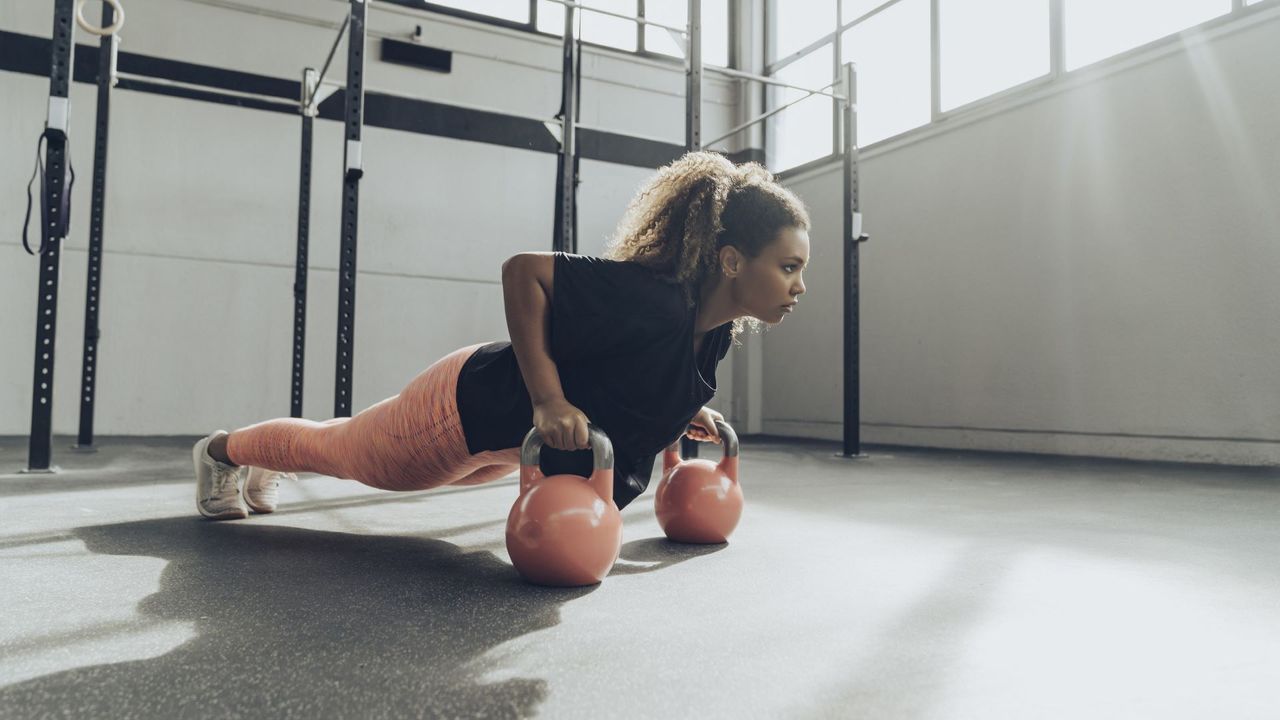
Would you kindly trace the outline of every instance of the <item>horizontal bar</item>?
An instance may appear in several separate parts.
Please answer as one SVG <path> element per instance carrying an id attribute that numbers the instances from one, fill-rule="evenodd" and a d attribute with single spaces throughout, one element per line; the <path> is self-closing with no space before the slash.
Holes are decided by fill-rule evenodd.
<path id="1" fill-rule="evenodd" d="M 821 95 L 842 101 L 846 100 L 845 96 L 826 91 L 826 88 L 830 88 L 835 82 L 829 84 L 817 90 L 780 81 L 774 78 L 741 71 L 724 68 L 715 71 L 728 76 L 747 80 L 751 80 L 771 85 L 793 89 L 813 94 Z"/>
<path id="2" fill-rule="evenodd" d="M 459 102 L 452 100 L 444 101 L 438 98 L 433 98 L 412 95 L 404 92 L 371 85 L 363 84 L 366 95 L 370 93 L 403 99 L 438 104 L 446 104 L 453 107 L 534 121 L 540 123 L 549 122 L 560 124 L 559 120 L 529 116 L 489 107 Z M 322 82 L 318 86 L 326 86 L 345 91 L 345 85 L 338 81 L 330 79 Z"/>
<path id="3" fill-rule="evenodd" d="M 596 13 L 626 20 L 640 24 L 664 29 L 684 35 L 688 36 L 688 29 L 674 26 L 667 25 L 632 16 L 612 12 L 596 8 L 567 0 L 546 0 L 566 7 L 575 8 Z"/>
<path id="4" fill-rule="evenodd" d="M 765 73 L 773 73 L 795 62 L 817 50 L 824 45 L 833 41 L 839 35 L 903 0 L 888 0 L 888 1 L 849 22 L 845 23 L 837 30 L 823 36 L 801 49 L 766 66 Z"/>
<path id="5" fill-rule="evenodd" d="M 281 97 L 256 93 L 238 91 L 179 81 L 125 72 L 117 72 L 116 78 L 124 80 L 178 88 L 216 95 L 235 97 L 268 102 L 283 107 L 301 107 L 299 102 L 292 103 Z"/>
<path id="6" fill-rule="evenodd" d="M 704 146 L 708 148 L 727 139 L 740 131 L 752 126 L 769 118 L 781 112 L 786 109 L 820 93 L 816 91 L 807 91 L 808 94 L 793 101 L 769 111 L 746 122 L 728 131 L 721 136 L 705 143 Z"/>

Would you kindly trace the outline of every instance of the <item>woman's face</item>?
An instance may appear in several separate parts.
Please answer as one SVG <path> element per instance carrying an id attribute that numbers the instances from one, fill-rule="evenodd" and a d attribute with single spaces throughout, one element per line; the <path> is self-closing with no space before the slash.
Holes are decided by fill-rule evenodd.
<path id="1" fill-rule="evenodd" d="M 735 279 L 735 300 L 745 313 L 769 324 L 777 324 L 793 311 L 800 295 L 807 291 L 802 276 L 809 259 L 810 240 L 806 230 L 790 227 L 779 231 L 774 240 L 754 259 L 743 258 L 746 262 Z"/>

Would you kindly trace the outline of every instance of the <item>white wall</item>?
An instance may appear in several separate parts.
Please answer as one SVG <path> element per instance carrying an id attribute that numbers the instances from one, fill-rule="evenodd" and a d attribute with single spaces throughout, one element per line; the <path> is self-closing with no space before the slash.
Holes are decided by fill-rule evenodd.
<path id="1" fill-rule="evenodd" d="M 286 414 L 289 410 L 293 264 L 296 236 L 299 122 L 296 117 L 122 90 L 113 93 L 96 430 L 100 434 L 197 434 Z M 507 338 L 499 280 L 501 262 L 516 251 L 549 249 L 552 237 L 555 155 L 366 127 L 361 192 L 354 407 L 360 408 L 398 391 L 410 377 L 457 346 Z M 382 12 L 374 8 L 369 29 L 406 36 L 422 22 L 428 44 L 456 51 L 452 74 L 441 75 L 367 61 L 369 87 L 550 120 L 560 105 L 560 42 L 428 13 Z M 123 36 L 126 51 L 291 79 L 322 63 L 335 31 L 305 19 L 339 22 L 346 3 L 275 0 L 254 5 L 300 17 L 282 20 L 194 2 L 131 0 Z M 0 334 L 0 434 L 25 435 L 29 428 L 37 262 L 21 249 L 19 234 L 29 168 L 45 114 L 48 79 L 0 71 L 0 218 L 7 229 L 0 238 Z M 342 126 L 334 122 L 316 121 L 305 414 L 320 419 L 332 413 Z M 684 79 L 682 69 L 588 48 L 584 57 L 583 124 L 683 145 Z M 95 85 L 75 84 L 72 94 L 71 154 L 80 178 L 74 192 L 73 226 L 63 256 L 56 366 L 54 432 L 73 434 L 77 426 L 89 199 L 91 188 Z M 584 160 L 579 198 L 580 252 L 597 255 L 647 169 Z M 0 29 L 47 37 L 52 23 L 52 3 L 0 0 Z M 704 131 L 717 134 L 735 119 L 735 87 L 709 72 L 704 83 Z M 345 78 L 340 51 L 330 77 Z"/>
<path id="2" fill-rule="evenodd" d="M 1280 20 L 1273 14 L 1264 22 L 1233 27 L 1206 42 L 1159 52 L 1075 87 L 939 132 L 933 130 L 865 154 L 860 169 L 865 229 L 873 239 L 861 248 L 863 442 L 1253 464 L 1280 464 L 1280 282 L 1280 202 Z M 764 431 L 835 439 L 841 438 L 841 234 L 838 168 L 828 168 L 793 181 L 813 211 L 813 264 L 801 310 L 765 337 Z"/>

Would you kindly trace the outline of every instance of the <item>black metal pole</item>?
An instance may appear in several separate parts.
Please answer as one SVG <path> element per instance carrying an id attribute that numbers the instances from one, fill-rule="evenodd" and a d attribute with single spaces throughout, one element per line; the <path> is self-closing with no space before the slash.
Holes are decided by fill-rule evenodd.
<path id="1" fill-rule="evenodd" d="M 41 216 L 42 251 L 40 259 L 33 380 L 31 425 L 27 472 L 51 472 L 52 417 L 57 306 L 61 241 L 67 233 L 69 201 L 67 142 L 69 125 L 69 91 L 74 50 L 73 25 L 73 0 L 56 0 L 51 41 L 50 93 L 46 128 L 43 134 L 46 142 L 46 175 L 41 189 L 44 212 Z"/>
<path id="2" fill-rule="evenodd" d="M 701 90 L 703 69 L 701 47 L 701 0 L 689 0 L 688 27 L 688 56 L 686 64 L 686 124 L 685 131 L 687 151 L 702 150 L 701 131 Z"/>
<path id="3" fill-rule="evenodd" d="M 101 304 L 101 268 L 105 230 L 105 190 L 107 169 L 111 87 L 114 52 L 118 40 L 115 35 L 101 37 L 98 55 L 97 96 L 94 161 L 85 304 L 79 427 L 75 449 L 86 452 L 94 450 L 94 425 L 96 390 L 96 375 L 100 329 L 99 316 Z M 102 3 L 102 27 L 109 27 L 114 21 L 114 9 L 109 3 Z"/>
<path id="4" fill-rule="evenodd" d="M 575 48 L 574 20 L 576 8 L 565 6 L 565 19 L 562 49 L 562 104 L 559 115 L 561 122 L 560 145 L 558 155 L 556 194 L 555 226 L 553 234 L 553 251 L 577 253 L 576 222 L 576 178 L 577 172 L 576 119 L 579 61 Z"/>
<path id="5" fill-rule="evenodd" d="M 852 62 L 844 65 L 844 92 L 846 99 L 842 101 L 844 146 L 842 155 L 844 276 L 844 341 L 843 368 L 844 378 L 843 455 L 847 457 L 861 457 L 860 412 L 860 316 L 859 245 L 869 239 L 861 230 L 857 152 L 856 73 Z"/>
<path id="6" fill-rule="evenodd" d="M 686 92 L 686 122 L 685 127 L 686 151 L 691 152 L 701 150 L 701 87 L 702 83 L 701 22 L 700 0 L 689 0 L 687 25 Z M 682 439 L 681 451 L 684 458 L 697 458 L 699 453 L 699 443 L 686 437 Z"/>
<path id="7" fill-rule="evenodd" d="M 305 354 L 306 313 L 309 243 L 309 226 L 314 118 L 312 114 L 313 94 L 318 88 L 318 81 L 315 69 L 305 68 L 302 79 L 300 105 L 302 121 L 300 155 L 299 200 L 297 224 L 297 240 L 294 291 L 293 353 L 291 375 L 291 417 L 302 418 Z"/>
<path id="8" fill-rule="evenodd" d="M 353 367 L 354 361 L 357 239 L 358 223 L 359 183 L 363 173 L 361 148 L 364 54 L 366 34 L 366 3 L 362 0 L 350 0 L 351 15 L 349 23 L 347 76 L 345 106 L 345 146 L 339 278 L 335 397 L 334 417 L 351 416 Z"/>

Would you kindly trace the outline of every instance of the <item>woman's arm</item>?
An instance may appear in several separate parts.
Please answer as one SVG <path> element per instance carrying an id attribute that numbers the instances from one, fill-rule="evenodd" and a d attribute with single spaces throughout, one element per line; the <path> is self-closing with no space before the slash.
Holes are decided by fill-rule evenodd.
<path id="1" fill-rule="evenodd" d="M 506 318 L 510 338 L 533 405 L 564 398 L 556 364 L 550 354 L 549 322 L 553 285 L 554 257 L 548 253 L 520 253 L 509 258 L 502 266 L 502 280 Z"/>
<path id="2" fill-rule="evenodd" d="M 502 266 L 502 280 L 505 310 L 510 339 L 534 409 L 534 423 L 546 444 L 561 450 L 583 449 L 589 447 L 588 420 L 584 414 L 565 399 L 557 368 L 550 352 L 550 312 L 553 295 L 554 257 L 553 253 L 527 252 L 510 257 Z"/>

